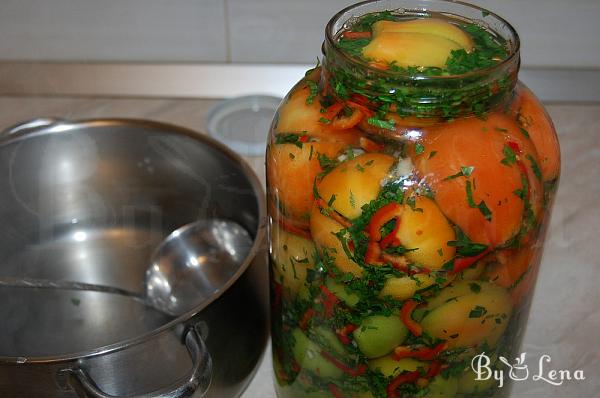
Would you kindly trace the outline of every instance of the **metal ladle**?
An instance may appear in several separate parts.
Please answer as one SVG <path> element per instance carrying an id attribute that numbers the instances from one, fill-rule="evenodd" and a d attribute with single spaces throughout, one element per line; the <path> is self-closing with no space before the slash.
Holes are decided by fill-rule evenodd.
<path id="1" fill-rule="evenodd" d="M 150 266 L 146 273 L 145 287 L 146 299 L 151 306 L 170 315 L 180 315 L 192 309 L 218 292 L 237 271 L 252 247 L 253 240 L 245 229 L 235 222 L 225 220 L 214 219 L 198 221 L 180 228 L 173 232 L 158 246 L 153 255 Z"/>
<path id="2" fill-rule="evenodd" d="M 11 287 L 38 288 L 100 292 L 130 297 L 164 314 L 171 316 L 179 316 L 201 304 L 223 288 L 226 283 L 237 270 L 249 253 L 253 243 L 251 236 L 244 228 L 235 222 L 219 219 L 197 221 L 179 228 L 162 241 L 153 253 L 146 274 L 143 294 L 115 287 L 69 281 L 57 281 L 33 278 L 0 277 L 0 286 Z"/>

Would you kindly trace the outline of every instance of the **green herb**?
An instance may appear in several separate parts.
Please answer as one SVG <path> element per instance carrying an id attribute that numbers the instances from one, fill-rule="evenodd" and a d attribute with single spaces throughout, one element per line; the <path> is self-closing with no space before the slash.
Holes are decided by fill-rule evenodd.
<path id="1" fill-rule="evenodd" d="M 324 117 L 322 117 L 319 119 L 319 123 L 320 122 L 324 124 L 330 124 L 331 122 L 332 121 Z"/>
<path id="2" fill-rule="evenodd" d="M 466 184 L 466 191 L 467 201 L 469 205 L 469 207 L 474 208 L 478 207 L 473 198 L 472 189 L 472 185 L 471 181 L 467 181 Z"/>
<path id="3" fill-rule="evenodd" d="M 487 221 L 490 221 L 492 218 L 492 214 L 491 210 L 487 207 L 486 202 L 482 200 L 477 206 L 481 213 Z"/>
<path id="4" fill-rule="evenodd" d="M 77 298 L 71 298 L 71 303 L 76 306 L 79 306 L 81 302 L 81 300 Z"/>
<path id="5" fill-rule="evenodd" d="M 326 155 L 325 154 L 317 153 L 317 157 L 320 166 L 323 171 L 323 174 L 327 174 L 337 166 L 339 162 L 335 159 L 330 158 Z"/>
<path id="6" fill-rule="evenodd" d="M 437 153 L 437 151 L 431 151 L 428 158 L 429 159 L 433 158 Z"/>
<path id="7" fill-rule="evenodd" d="M 452 74 L 463 74 L 474 70 L 486 68 L 493 66 L 507 57 L 507 49 L 495 40 L 491 34 L 481 27 L 475 24 L 468 24 L 462 28 L 470 35 L 474 42 L 474 49 L 468 53 L 465 49 L 453 50 L 449 58 L 446 63 L 446 71 Z"/>
<path id="8" fill-rule="evenodd" d="M 352 208 L 356 208 L 356 200 L 354 195 L 351 189 L 349 192 L 349 201 Z"/>
<path id="9" fill-rule="evenodd" d="M 416 143 L 415 146 L 415 153 L 418 155 L 422 154 L 424 152 L 425 148 L 421 143 Z"/>
<path id="10" fill-rule="evenodd" d="M 530 138 L 529 132 L 524 128 L 520 126 L 519 128 L 521 132 L 526 138 Z"/>
<path id="11" fill-rule="evenodd" d="M 448 241 L 447 244 L 448 246 L 455 247 L 458 255 L 462 257 L 469 257 L 476 256 L 484 252 L 489 246 L 483 244 L 472 242 L 460 228 L 454 227 L 457 240 L 453 241 Z"/>
<path id="12" fill-rule="evenodd" d="M 507 166 L 509 166 L 516 163 L 517 159 L 515 153 L 511 147 L 507 145 L 504 145 L 503 152 L 505 156 L 505 158 L 501 160 L 501 163 Z"/>
<path id="13" fill-rule="evenodd" d="M 475 293 L 479 293 L 481 290 L 481 285 L 477 284 L 479 283 L 469 283 L 470 290 Z"/>
<path id="14" fill-rule="evenodd" d="M 309 69 L 305 72 L 305 77 L 309 76 L 312 73 L 316 70 L 321 66 L 320 61 L 320 60 L 317 56 L 316 64 L 313 68 Z"/>
<path id="15" fill-rule="evenodd" d="M 365 170 L 363 166 L 361 166 L 358 162 L 355 166 L 355 169 L 360 172 L 363 173 L 364 173 Z"/>
<path id="16" fill-rule="evenodd" d="M 318 87 L 316 83 L 314 81 L 310 80 L 306 80 L 306 83 L 309 88 L 310 92 L 305 102 L 308 106 L 309 105 L 313 104 L 314 100 L 316 97 L 318 93 Z"/>
<path id="17" fill-rule="evenodd" d="M 483 316 L 487 313 L 487 309 L 484 307 L 477 305 L 476 307 L 471 310 L 469 314 L 469 318 L 479 318 Z"/>
<path id="18" fill-rule="evenodd" d="M 533 172 L 537 179 L 540 181 L 542 180 L 542 175 L 541 170 L 537 162 L 534 157 L 530 154 L 528 154 L 527 153 L 526 158 L 530 161 Z"/>
<path id="19" fill-rule="evenodd" d="M 499 132 L 507 132 L 509 131 L 505 128 L 497 127 L 498 126 L 494 127 L 495 130 Z"/>
<path id="20" fill-rule="evenodd" d="M 336 200 L 336 196 L 337 195 L 333 194 L 327 203 L 328 207 L 331 207 L 335 201 Z"/>
<path id="21" fill-rule="evenodd" d="M 289 155 L 290 159 L 293 160 L 295 159 L 295 155 L 290 152 Z"/>
<path id="22" fill-rule="evenodd" d="M 369 44 L 372 39 L 348 39 L 342 38 L 338 41 L 337 45 L 341 50 L 352 56 L 357 57 L 361 57 L 362 55 L 363 48 Z"/>
<path id="23" fill-rule="evenodd" d="M 362 16 L 353 24 L 349 30 L 359 32 L 371 31 L 372 25 L 376 22 L 383 20 L 389 20 L 393 21 L 399 18 L 390 11 L 383 11 L 367 14 Z"/>
<path id="24" fill-rule="evenodd" d="M 457 173 L 446 177 L 442 180 L 449 180 L 464 176 L 465 177 L 467 177 L 471 175 L 474 170 L 474 166 L 461 166 L 461 170 Z"/>
<path id="25" fill-rule="evenodd" d="M 304 143 L 300 141 L 300 138 L 306 136 L 306 133 L 301 134 L 289 133 L 280 133 L 282 134 L 277 134 L 275 138 L 275 143 L 278 144 L 293 144 L 299 148 L 302 148 L 303 144 Z"/>
<path id="26" fill-rule="evenodd" d="M 384 120 L 378 119 L 374 117 L 370 117 L 367 121 L 368 124 L 379 128 L 390 130 L 394 130 L 395 121 L 392 119 L 388 120 Z"/>

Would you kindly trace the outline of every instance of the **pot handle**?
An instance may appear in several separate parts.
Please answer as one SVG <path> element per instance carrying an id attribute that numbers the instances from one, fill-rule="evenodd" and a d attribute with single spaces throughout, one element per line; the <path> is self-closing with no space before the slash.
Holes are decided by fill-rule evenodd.
<path id="1" fill-rule="evenodd" d="M 196 326 L 192 326 L 187 332 L 185 336 L 185 343 L 192 360 L 193 364 L 192 368 L 188 374 L 174 385 L 152 392 L 135 397 L 128 396 L 127 398 L 181 398 L 188 397 L 197 392 L 204 396 L 210 385 L 212 377 L 212 360 L 199 331 Z M 71 382 L 74 388 L 82 397 L 97 398 L 117 398 L 119 397 L 104 393 L 96 384 L 86 371 L 81 368 L 69 370 Z"/>
<path id="2" fill-rule="evenodd" d="M 6 137 L 25 131 L 31 131 L 42 127 L 46 127 L 51 125 L 60 123 L 65 122 L 65 119 L 50 117 L 46 118 L 38 118 L 29 120 L 12 126 L 0 132 L 0 137 Z"/>

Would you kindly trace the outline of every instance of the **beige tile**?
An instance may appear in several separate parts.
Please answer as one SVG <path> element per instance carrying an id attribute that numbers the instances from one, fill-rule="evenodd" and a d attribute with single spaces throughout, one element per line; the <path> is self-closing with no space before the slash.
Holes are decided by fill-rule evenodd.
<path id="1" fill-rule="evenodd" d="M 329 0 L 325 1 L 311 0 L 300 1 L 282 0 L 227 0 L 230 29 L 231 56 L 233 62 L 314 63 L 317 56 L 321 56 L 321 43 L 323 42 L 325 25 L 335 13 L 353 2 L 346 0 Z"/>
<path id="2" fill-rule="evenodd" d="M 226 61 L 226 47 L 223 0 L 110 0 L 106 1 L 86 0 L 3 0 L 0 5 L 0 60 L 106 60 L 131 61 Z"/>

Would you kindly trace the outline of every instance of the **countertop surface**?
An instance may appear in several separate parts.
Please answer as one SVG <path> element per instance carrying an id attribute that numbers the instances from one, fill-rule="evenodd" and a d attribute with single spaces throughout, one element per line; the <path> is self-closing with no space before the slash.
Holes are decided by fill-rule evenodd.
<path id="1" fill-rule="evenodd" d="M 562 153 L 562 175 L 546 243 L 542 266 L 536 289 L 522 351 L 527 352 L 526 363 L 529 368 L 529 379 L 514 383 L 512 396 L 529 398 L 600 397 L 600 245 L 598 241 L 600 232 L 600 104 L 548 104 L 547 108 L 553 119 L 559 134 Z M 203 100 L 40 97 L 0 97 L 0 130 L 22 121 L 39 117 L 58 117 L 74 119 L 106 117 L 145 118 L 178 124 L 196 130 L 204 130 L 204 115 L 217 101 Z M 244 394 L 243 398 L 275 398 L 270 371 L 271 362 L 269 350 L 254 380 Z M 567 380 L 558 387 L 535 377 L 541 373 L 548 380 L 551 369 L 568 371 L 583 370 L 585 381 Z M 262 157 L 247 159 L 264 183 L 264 161 Z M 545 353 L 551 357 L 551 362 L 545 362 L 540 370 L 540 359 Z"/>

